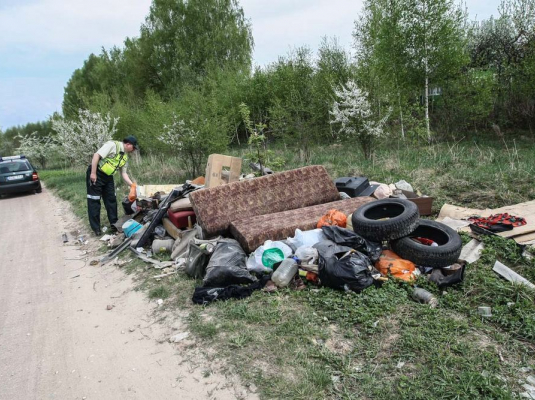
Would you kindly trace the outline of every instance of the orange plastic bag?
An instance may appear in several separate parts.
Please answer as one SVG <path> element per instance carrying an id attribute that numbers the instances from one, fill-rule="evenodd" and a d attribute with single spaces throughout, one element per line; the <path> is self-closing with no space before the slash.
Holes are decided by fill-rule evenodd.
<path id="1" fill-rule="evenodd" d="M 329 211 L 323 216 L 322 216 L 318 222 L 317 227 L 318 229 L 324 226 L 337 226 L 345 228 L 347 224 L 347 218 L 345 214 L 340 211 L 334 209 Z"/>
<path id="2" fill-rule="evenodd" d="M 383 276 L 391 275 L 392 276 L 399 279 L 410 282 L 415 279 L 414 273 L 416 269 L 415 264 L 411 261 L 400 258 L 397 254 L 389 250 L 383 250 L 381 254 L 380 259 L 376 262 L 375 266 Z"/>
<path id="3" fill-rule="evenodd" d="M 133 202 L 137 199 L 137 195 L 136 188 L 137 190 L 137 185 L 136 183 L 132 183 L 128 197 L 129 202 Z"/>

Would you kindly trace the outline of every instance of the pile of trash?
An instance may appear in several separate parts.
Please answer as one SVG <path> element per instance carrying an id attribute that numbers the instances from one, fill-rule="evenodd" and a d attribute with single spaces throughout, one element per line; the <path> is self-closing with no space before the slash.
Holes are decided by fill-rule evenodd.
<path id="1" fill-rule="evenodd" d="M 388 280 L 393 279 L 414 283 L 420 275 L 425 275 L 441 289 L 463 281 L 466 262 L 461 258 L 462 243 L 458 231 L 443 223 L 420 218 L 422 206 L 414 199 L 423 199 L 426 207 L 430 207 L 433 198 L 416 195 L 409 183 L 402 181 L 392 185 L 369 182 L 366 178 L 340 178 L 334 181 L 341 196 L 375 196 L 378 200 L 367 203 L 348 215 L 336 210 L 331 210 L 319 219 L 316 229 L 305 231 L 296 228 L 294 235 L 283 240 L 268 240 L 248 255 L 235 239 L 220 236 L 205 238 L 188 198 L 189 194 L 205 187 L 204 177 L 178 185 L 172 185 L 171 190 L 157 190 L 150 193 L 138 191 L 123 200 L 125 215 L 116 225 L 120 234 L 102 237 L 113 250 L 99 261 L 102 265 L 116 259 L 121 252 L 128 249 L 141 259 L 162 272 L 156 279 L 181 273 L 202 281 L 202 286 L 196 288 L 192 297 L 193 303 L 202 304 L 233 298 L 244 298 L 261 289 L 268 292 L 286 288 L 301 290 L 311 285 L 328 287 L 339 290 L 359 292 L 373 285 L 378 287 Z M 437 301 L 430 293 L 420 288 L 415 288 L 412 295 L 417 300 L 436 307 Z M 254 175 L 243 176 L 239 179 L 253 179 Z"/>

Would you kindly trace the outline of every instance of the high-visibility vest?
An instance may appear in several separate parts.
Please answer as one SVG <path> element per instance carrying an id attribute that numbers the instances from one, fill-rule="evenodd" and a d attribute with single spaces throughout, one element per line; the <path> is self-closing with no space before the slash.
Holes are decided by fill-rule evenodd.
<path id="1" fill-rule="evenodd" d="M 107 175 L 113 175 L 117 169 L 122 167 L 126 164 L 128 157 L 124 152 L 120 152 L 120 142 L 114 141 L 116 145 L 116 153 L 114 157 L 107 157 L 99 161 L 99 169 Z"/>

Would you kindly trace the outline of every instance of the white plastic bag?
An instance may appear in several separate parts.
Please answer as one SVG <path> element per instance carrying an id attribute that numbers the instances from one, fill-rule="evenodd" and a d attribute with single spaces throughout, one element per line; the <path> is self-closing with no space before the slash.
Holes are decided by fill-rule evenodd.
<path id="1" fill-rule="evenodd" d="M 276 241 L 266 240 L 264 244 L 264 251 L 271 248 L 276 248 L 280 249 L 283 253 L 285 258 L 286 258 L 290 257 L 293 253 L 292 249 L 287 245 L 284 243 L 280 241 Z"/>
<path id="2" fill-rule="evenodd" d="M 279 248 L 283 253 L 285 258 L 290 257 L 293 253 L 292 249 L 287 245 L 279 241 L 275 241 L 267 240 L 264 244 L 258 247 L 254 252 L 255 262 L 257 266 L 264 266 L 262 262 L 262 256 L 265 250 L 272 248 Z"/>
<path id="3" fill-rule="evenodd" d="M 317 243 L 323 240 L 327 240 L 321 229 L 317 229 L 306 231 L 301 231 L 300 229 L 296 229 L 293 242 L 298 248 L 302 246 L 306 246 L 311 247 Z"/>
<path id="4" fill-rule="evenodd" d="M 317 249 L 314 248 L 309 246 L 301 246 L 296 250 L 295 255 L 301 262 L 302 265 L 312 265 L 317 264 L 318 258 L 318 253 Z"/>
<path id="5" fill-rule="evenodd" d="M 272 272 L 272 270 L 264 266 L 261 262 L 261 253 L 260 256 L 260 263 L 257 262 L 256 255 L 255 252 L 251 253 L 246 262 L 246 266 L 249 272 L 256 272 L 261 274 L 268 273 Z"/>

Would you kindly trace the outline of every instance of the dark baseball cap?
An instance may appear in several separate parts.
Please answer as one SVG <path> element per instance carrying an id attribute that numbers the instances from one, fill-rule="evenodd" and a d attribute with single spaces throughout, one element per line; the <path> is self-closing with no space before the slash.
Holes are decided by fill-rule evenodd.
<path id="1" fill-rule="evenodd" d="M 123 139 L 123 143 L 129 143 L 133 145 L 136 150 L 139 149 L 138 143 L 136 137 L 131 135 L 129 135 Z"/>

